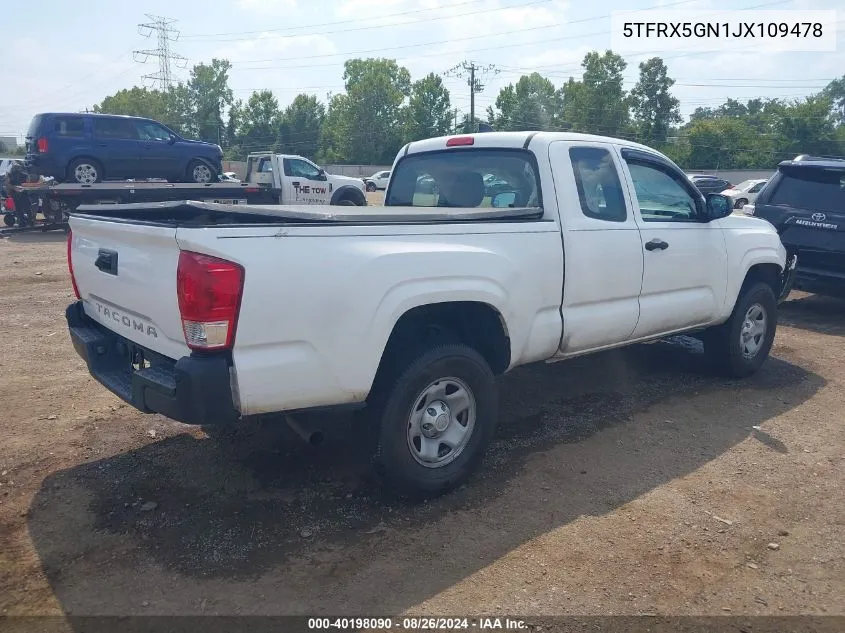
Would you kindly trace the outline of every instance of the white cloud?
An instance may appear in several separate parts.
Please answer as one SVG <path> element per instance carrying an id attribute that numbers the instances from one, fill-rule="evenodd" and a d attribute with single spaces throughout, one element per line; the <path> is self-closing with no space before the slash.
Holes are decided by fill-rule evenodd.
<path id="1" fill-rule="evenodd" d="M 215 53 L 215 57 L 230 60 L 235 68 L 239 64 L 256 64 L 273 63 L 290 64 L 292 61 L 280 61 L 275 58 L 281 57 L 286 58 L 301 57 L 302 61 L 307 61 L 308 56 L 321 55 L 331 55 L 338 52 L 333 41 L 325 35 L 316 34 L 298 35 L 289 35 L 270 33 L 261 33 L 252 39 L 239 42 L 231 46 L 224 47 Z"/>
<path id="2" fill-rule="evenodd" d="M 409 4 L 407 0 L 345 0 L 336 4 L 335 9 L 335 14 L 341 18 L 377 18 L 382 14 L 399 12 L 405 9 L 405 6 Z M 407 10 L 414 10 L 411 6 Z"/>
<path id="3" fill-rule="evenodd" d="M 288 9 L 295 8 L 297 4 L 296 0 L 236 0 L 236 5 L 238 9 L 254 12 L 268 13 L 272 13 L 282 9 Z"/>

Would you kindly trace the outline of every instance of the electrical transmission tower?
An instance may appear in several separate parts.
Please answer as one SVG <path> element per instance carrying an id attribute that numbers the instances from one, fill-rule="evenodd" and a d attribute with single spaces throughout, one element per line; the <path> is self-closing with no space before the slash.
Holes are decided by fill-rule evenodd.
<path id="1" fill-rule="evenodd" d="M 481 67 L 472 61 L 464 61 L 444 73 L 447 76 L 454 76 L 458 78 L 467 78 L 467 84 L 470 88 L 470 131 L 475 131 L 475 94 L 483 91 L 484 85 L 481 81 L 481 77 L 490 73 L 497 74 L 501 71 L 492 64 Z"/>
<path id="2" fill-rule="evenodd" d="M 153 32 L 157 33 L 157 48 L 133 51 L 134 60 L 144 64 L 151 57 L 157 57 L 159 61 L 159 72 L 143 76 L 143 79 L 157 81 L 162 92 L 168 90 L 172 83 L 171 62 L 179 68 L 185 68 L 188 59 L 172 52 L 170 47 L 170 43 L 177 40 L 180 32 L 170 26 L 175 20 L 153 15 L 146 14 L 151 22 L 138 24 L 138 32 L 145 37 L 150 37 Z"/>

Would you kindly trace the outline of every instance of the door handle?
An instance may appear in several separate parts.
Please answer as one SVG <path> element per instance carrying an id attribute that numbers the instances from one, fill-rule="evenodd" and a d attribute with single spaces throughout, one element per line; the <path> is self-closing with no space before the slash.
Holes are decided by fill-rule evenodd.
<path id="1" fill-rule="evenodd" d="M 660 250 L 664 250 L 668 248 L 668 243 L 658 238 L 654 238 L 645 244 L 645 249 L 649 251 Z"/>

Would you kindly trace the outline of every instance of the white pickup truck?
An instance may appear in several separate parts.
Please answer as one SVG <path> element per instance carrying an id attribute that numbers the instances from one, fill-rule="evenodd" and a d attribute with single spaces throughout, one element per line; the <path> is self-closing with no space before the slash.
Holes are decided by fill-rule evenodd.
<path id="1" fill-rule="evenodd" d="M 404 147 L 395 160 L 383 210 L 305 206 L 227 206 L 197 202 L 82 207 L 71 216 L 67 258 L 77 300 L 66 311 L 71 341 L 97 381 L 140 410 L 212 429 L 230 428 L 245 417 L 337 406 L 361 407 L 373 433 L 375 461 L 387 487 L 403 495 L 438 494 L 459 484 L 475 469 L 497 425 L 496 376 L 527 363 L 555 361 L 686 332 L 703 339 L 707 354 L 734 378 L 753 374 L 767 358 L 775 335 L 778 301 L 788 289 L 791 269 L 775 229 L 764 220 L 731 214 L 730 200 L 716 193 L 703 197 L 675 164 L 651 148 L 617 139 L 567 133 L 497 132 L 419 140 Z"/>

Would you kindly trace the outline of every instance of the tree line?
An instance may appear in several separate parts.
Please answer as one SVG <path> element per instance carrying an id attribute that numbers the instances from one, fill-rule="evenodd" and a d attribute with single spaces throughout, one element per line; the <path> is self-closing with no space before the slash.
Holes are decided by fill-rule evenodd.
<path id="1" fill-rule="evenodd" d="M 487 107 L 486 120 L 497 131 L 541 130 L 573 131 L 625 138 L 662 150 L 685 169 L 769 169 L 780 160 L 802 153 L 845 155 L 845 75 L 819 92 L 800 99 L 753 99 L 743 103 L 731 98 L 716 108 L 698 108 L 683 125 L 679 100 L 672 95 L 673 81 L 662 58 L 656 57 L 639 64 L 639 79 L 629 92 L 622 87 L 626 61 L 611 51 L 591 51 L 583 57 L 581 79 L 571 78 L 559 87 L 536 71 L 501 89 L 493 106 Z M 473 129 L 468 113 L 459 119 L 441 77 L 433 72 L 413 82 L 408 70 L 389 58 L 348 59 L 343 67 L 344 92 L 330 96 L 326 105 L 310 94 L 299 94 L 284 108 L 270 90 L 255 91 L 245 100 L 235 99 L 229 84 L 230 61 L 217 59 L 193 66 L 188 79 L 166 91 L 137 87 L 121 90 L 94 106 L 95 112 L 144 116 L 161 121 L 182 135 L 220 144 L 227 159 L 243 159 L 249 151 L 269 150 L 300 154 L 324 163 L 390 164 L 399 148 L 408 141 Z"/>

